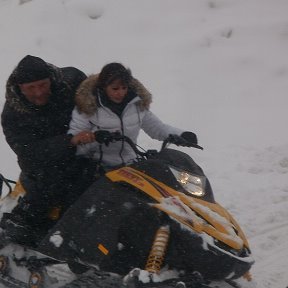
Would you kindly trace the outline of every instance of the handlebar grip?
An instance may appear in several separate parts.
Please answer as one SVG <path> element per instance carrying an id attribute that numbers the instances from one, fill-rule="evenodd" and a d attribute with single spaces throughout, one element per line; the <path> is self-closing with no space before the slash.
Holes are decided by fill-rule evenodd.
<path id="1" fill-rule="evenodd" d="M 199 144 L 195 144 L 191 143 L 189 146 L 185 145 L 179 145 L 177 146 L 187 147 L 191 147 L 196 148 L 201 150 L 205 150 L 204 149 L 203 147 L 198 145 Z M 173 142 L 170 142 L 169 137 L 163 141 L 162 145 L 161 150 L 165 149 L 166 147 L 169 143 L 174 144 Z"/>
<path id="2" fill-rule="evenodd" d="M 199 144 L 195 144 L 191 145 L 191 147 L 196 148 L 201 150 L 205 150 L 204 149 L 203 147 L 198 145 Z"/>

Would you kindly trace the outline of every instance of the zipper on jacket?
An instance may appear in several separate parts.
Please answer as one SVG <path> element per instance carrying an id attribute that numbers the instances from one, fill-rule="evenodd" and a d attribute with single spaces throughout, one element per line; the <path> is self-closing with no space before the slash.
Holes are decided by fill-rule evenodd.
<path id="1" fill-rule="evenodd" d="M 121 142 L 122 143 L 121 148 L 119 154 L 120 157 L 122 162 L 122 165 L 126 165 L 125 164 L 122 154 L 124 149 L 124 139 L 122 139 Z M 123 115 L 119 116 L 120 121 L 121 125 L 121 132 L 123 136 L 124 134 L 124 128 L 122 116 Z"/>
<path id="2" fill-rule="evenodd" d="M 129 105 L 135 104 L 135 102 L 139 101 L 139 96 L 137 96 L 128 103 L 127 104 L 121 114 L 121 115 L 119 115 L 111 110 L 110 108 L 106 106 L 102 103 L 100 95 L 99 94 L 97 95 L 99 104 L 103 109 L 108 111 L 118 116 L 120 120 L 121 132 L 124 137 L 124 128 L 122 114 L 123 116 Z M 121 140 L 122 146 L 121 144 L 121 148 L 119 152 L 119 156 L 123 165 L 125 165 L 126 164 L 123 158 L 122 154 L 124 149 L 125 141 L 123 140 Z M 141 123 L 138 107 L 136 104 L 137 107 L 138 121 Z"/>
<path id="3" fill-rule="evenodd" d="M 121 125 L 121 132 L 124 137 L 124 129 L 123 120 L 122 116 L 125 114 L 125 110 L 127 110 L 129 105 L 135 104 L 136 106 L 137 113 L 138 115 L 138 119 L 139 123 L 141 123 L 139 109 L 137 105 L 134 103 L 137 101 L 133 100 L 139 98 L 139 96 L 138 96 L 135 98 L 127 104 L 121 114 L 121 116 L 118 115 L 112 111 L 112 113 L 113 113 L 119 117 Z M 124 148 L 125 142 L 124 140 L 120 140 L 122 141 L 122 145 L 121 149 L 119 153 L 119 155 L 122 161 L 122 165 L 123 165 L 127 164 L 125 163 L 122 155 Z"/>
<path id="4" fill-rule="evenodd" d="M 117 116 L 118 116 L 120 121 L 121 131 L 122 135 L 124 135 L 124 130 L 122 116 L 126 108 L 129 103 L 127 104 L 122 113 L 121 116 L 120 116 L 112 111 L 109 107 L 106 107 L 106 106 L 102 104 L 100 95 L 98 95 L 98 97 L 99 103 L 102 108 L 103 109 L 110 113 L 112 113 Z M 122 154 L 124 149 L 124 140 L 121 140 L 121 148 L 119 152 L 119 156 L 121 160 L 122 164 L 122 165 L 126 165 L 125 164 Z M 99 126 L 96 127 L 99 129 Z M 94 122 L 93 124 L 95 125 Z M 103 151 L 102 152 L 103 154 Z"/>

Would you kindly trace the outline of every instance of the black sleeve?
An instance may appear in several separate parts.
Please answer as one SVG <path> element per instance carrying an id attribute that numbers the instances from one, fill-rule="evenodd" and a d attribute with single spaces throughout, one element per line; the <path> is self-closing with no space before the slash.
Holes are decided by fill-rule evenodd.
<path id="1" fill-rule="evenodd" d="M 26 166 L 29 162 L 29 166 L 44 166 L 58 164 L 62 159 L 66 159 L 73 156 L 75 152 L 75 148 L 70 143 L 72 136 L 65 134 L 52 136 L 40 139 L 35 134 L 28 123 L 22 119 L 26 116 L 18 117 L 17 113 L 6 105 L 1 116 L 3 131 L 7 142 L 11 148 L 16 154 L 20 162 L 24 161 Z"/>

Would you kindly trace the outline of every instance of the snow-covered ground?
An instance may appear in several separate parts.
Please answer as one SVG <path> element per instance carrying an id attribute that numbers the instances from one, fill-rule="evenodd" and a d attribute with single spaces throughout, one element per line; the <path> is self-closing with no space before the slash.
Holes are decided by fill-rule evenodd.
<path id="1" fill-rule="evenodd" d="M 205 170 L 213 186 L 216 199 L 234 215 L 246 233 L 256 262 L 252 269 L 252 274 L 258 288 L 286 288 L 288 284 L 288 146 L 287 126 L 288 88 L 288 0 L 282 0 L 120 0 L 0 0 L 0 87 L 1 91 L 0 104 L 1 110 L 5 100 L 5 83 L 13 68 L 27 54 L 35 55 L 58 66 L 76 66 L 88 74 L 98 72 L 104 64 L 114 61 L 118 61 L 131 68 L 135 77 L 140 79 L 154 95 L 152 110 L 165 122 L 196 132 L 204 151 L 182 149 L 192 155 Z M 19 172 L 15 156 L 6 143 L 1 130 L 0 135 L 0 172 L 15 180 Z M 144 147 L 159 147 L 159 144 L 142 134 L 139 141 Z"/>

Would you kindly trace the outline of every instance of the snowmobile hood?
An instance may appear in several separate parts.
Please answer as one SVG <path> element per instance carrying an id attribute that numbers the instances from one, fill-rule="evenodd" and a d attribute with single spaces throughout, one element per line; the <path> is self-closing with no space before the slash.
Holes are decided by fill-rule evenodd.
<path id="1" fill-rule="evenodd" d="M 96 95 L 93 93 L 97 84 L 99 74 L 95 74 L 90 76 L 85 80 L 81 84 L 78 89 L 76 93 L 76 97 L 75 99 L 77 108 L 80 113 L 85 113 L 89 115 L 94 114 L 97 110 L 98 106 L 97 99 Z M 133 78 L 129 88 L 136 92 L 137 96 L 139 96 L 141 100 L 138 103 L 140 109 L 142 110 L 149 109 L 150 105 L 152 101 L 152 97 L 151 93 L 147 90 L 141 82 L 134 78 Z"/>
<path id="2" fill-rule="evenodd" d="M 231 248 L 236 250 L 240 250 L 245 247 L 249 249 L 248 241 L 240 227 L 230 214 L 222 206 L 217 203 L 213 203 L 189 196 L 172 188 L 141 172 L 130 167 L 125 167 L 106 173 L 106 175 L 112 182 L 125 182 L 130 184 L 149 196 L 157 202 L 152 204 L 154 207 L 164 212 L 182 224 L 184 228 L 189 229 L 192 233 L 196 233 L 203 238 L 206 242 L 210 244 L 215 241 L 209 241 L 213 238 L 225 244 Z"/>

